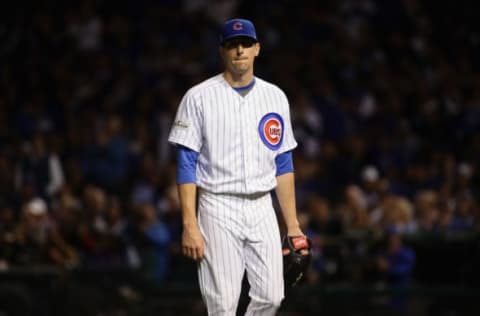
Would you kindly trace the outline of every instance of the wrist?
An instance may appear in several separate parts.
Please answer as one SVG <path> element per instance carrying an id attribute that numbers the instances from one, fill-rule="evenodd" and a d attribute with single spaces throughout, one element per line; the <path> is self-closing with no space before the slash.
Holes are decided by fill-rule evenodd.
<path id="1" fill-rule="evenodd" d="M 287 230 L 298 230 L 300 227 L 300 225 L 298 221 L 297 220 L 291 223 L 286 224 Z"/>
<path id="2" fill-rule="evenodd" d="M 189 220 L 184 220 L 183 223 L 183 228 L 186 229 L 191 229 L 198 228 L 198 224 L 196 219 L 191 219 Z"/>
<path id="3" fill-rule="evenodd" d="M 299 225 L 298 224 L 296 225 L 287 226 L 287 235 L 292 236 L 300 236 L 304 235 Z"/>

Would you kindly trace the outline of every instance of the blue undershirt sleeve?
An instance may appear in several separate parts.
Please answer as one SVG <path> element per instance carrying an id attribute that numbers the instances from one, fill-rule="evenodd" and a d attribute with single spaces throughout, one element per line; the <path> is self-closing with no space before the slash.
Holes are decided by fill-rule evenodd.
<path id="1" fill-rule="evenodd" d="M 176 178 L 177 184 L 196 183 L 196 167 L 199 153 L 189 148 L 183 146 L 177 145 L 177 155 Z"/>
<path id="2" fill-rule="evenodd" d="M 276 167 L 276 176 L 279 176 L 286 173 L 295 171 L 294 170 L 293 165 L 292 152 L 288 151 L 281 154 L 277 155 L 275 159 Z"/>

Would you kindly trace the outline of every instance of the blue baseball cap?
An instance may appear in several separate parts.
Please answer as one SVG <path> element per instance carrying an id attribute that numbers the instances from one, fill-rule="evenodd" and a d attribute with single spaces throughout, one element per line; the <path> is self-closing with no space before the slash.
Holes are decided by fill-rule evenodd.
<path id="1" fill-rule="evenodd" d="M 252 22 L 248 20 L 244 19 L 240 19 L 236 18 L 238 19 L 233 19 L 225 21 L 222 27 L 220 37 L 220 44 L 224 44 L 228 40 L 238 37 L 247 37 L 252 39 L 257 42 L 257 38 L 255 28 Z"/>

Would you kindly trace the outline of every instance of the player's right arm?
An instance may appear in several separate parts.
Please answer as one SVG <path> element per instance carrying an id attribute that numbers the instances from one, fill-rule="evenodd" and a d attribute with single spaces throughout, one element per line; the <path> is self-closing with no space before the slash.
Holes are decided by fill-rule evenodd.
<path id="1" fill-rule="evenodd" d="M 203 115 L 198 101 L 194 96 L 192 92 L 194 90 L 189 90 L 183 98 L 179 106 L 169 137 L 169 142 L 176 145 L 177 157 L 177 181 L 178 191 L 182 213 L 183 226 L 182 241 L 182 251 L 184 255 L 195 260 L 201 259 L 204 255 L 204 241 L 197 221 L 196 212 L 196 197 L 197 193 L 196 180 L 196 167 L 199 153 L 202 143 L 202 133 Z"/>
<path id="2" fill-rule="evenodd" d="M 204 255 L 204 241 L 198 225 L 196 214 L 196 196 L 197 188 L 195 183 L 184 183 L 182 184 L 178 184 L 178 190 L 182 212 L 183 227 L 182 240 L 182 253 L 186 256 L 195 260 L 200 260 Z"/>
<path id="3" fill-rule="evenodd" d="M 182 213 L 183 228 L 182 239 L 182 253 L 186 256 L 195 260 L 200 260 L 204 254 L 204 241 L 198 225 L 196 213 L 196 196 L 197 192 L 196 179 L 196 167 L 199 155 L 196 151 L 178 144 L 176 148 L 177 154 L 177 171 L 176 177 L 180 202 Z"/>

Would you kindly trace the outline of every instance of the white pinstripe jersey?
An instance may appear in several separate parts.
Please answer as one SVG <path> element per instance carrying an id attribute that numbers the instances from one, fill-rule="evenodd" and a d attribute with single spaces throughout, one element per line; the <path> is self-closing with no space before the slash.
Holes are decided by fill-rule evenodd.
<path id="1" fill-rule="evenodd" d="M 290 119 L 290 111 L 287 98 L 280 88 L 259 78 L 255 78 L 255 84 L 250 92 L 243 97 L 231 87 L 221 73 L 191 88 L 184 96 L 179 106 L 169 137 L 169 142 L 187 147 L 199 153 L 196 174 L 198 186 L 210 192 L 217 193 L 248 194 L 271 191 L 276 185 L 276 170 L 275 159 L 276 155 L 294 149 L 297 144 L 293 135 Z"/>

